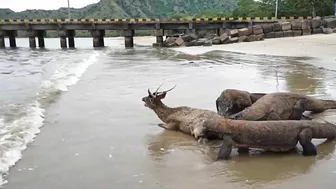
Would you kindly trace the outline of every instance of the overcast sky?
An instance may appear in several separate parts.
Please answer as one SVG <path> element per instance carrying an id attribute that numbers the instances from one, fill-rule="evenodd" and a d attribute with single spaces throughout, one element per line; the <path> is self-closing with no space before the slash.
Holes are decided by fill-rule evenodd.
<path id="1" fill-rule="evenodd" d="M 57 9 L 61 7 L 66 7 L 68 6 L 67 2 L 69 2 L 66 0 L 0 0 L 1 1 L 0 6 L 0 8 L 9 8 L 15 11 L 20 11 L 28 9 Z M 70 2 L 70 7 L 79 8 L 83 7 L 89 4 L 96 3 L 100 0 L 69 0 Z"/>

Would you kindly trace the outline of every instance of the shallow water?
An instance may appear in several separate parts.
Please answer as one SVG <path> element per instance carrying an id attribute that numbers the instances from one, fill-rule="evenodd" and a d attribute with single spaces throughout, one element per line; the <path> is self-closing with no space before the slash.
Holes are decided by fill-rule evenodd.
<path id="1" fill-rule="evenodd" d="M 189 55 L 166 49 L 159 50 L 148 47 L 138 47 L 132 50 L 126 50 L 122 47 L 123 39 L 109 39 L 106 44 L 111 47 L 95 51 L 90 48 L 91 39 L 80 39 L 77 50 L 57 50 L 59 40 L 51 39 L 45 43 L 56 48 L 44 51 L 39 50 L 33 51 L 26 48 L 0 51 L 0 58 L 6 61 L 1 66 L 1 115 L 4 119 L 1 135 L 19 136 L 0 144 L 2 155 L 2 172 L 7 173 L 6 168 L 20 157 L 19 153 L 33 134 L 38 133 L 42 120 L 40 114 L 44 113 L 45 123 L 35 141 L 29 145 L 22 158 L 10 171 L 9 175 L 3 174 L 8 182 L 3 188 L 98 188 L 170 188 L 287 188 L 291 186 L 297 188 L 314 187 L 326 188 L 336 183 L 332 180 L 336 176 L 335 149 L 335 142 L 318 145 L 318 157 L 304 157 L 297 153 L 285 154 L 261 154 L 256 152 L 248 156 L 238 156 L 234 150 L 230 161 L 215 162 L 214 158 L 218 149 L 216 143 L 210 146 L 198 144 L 193 138 L 178 132 L 166 131 L 156 125 L 161 122 L 154 113 L 143 105 L 141 98 L 147 95 L 147 89 L 155 90 L 163 81 L 165 90 L 176 84 L 176 88 L 167 95 L 163 102 L 170 106 L 182 105 L 215 110 L 215 99 L 225 88 L 236 88 L 256 92 L 293 91 L 323 98 L 335 98 L 336 82 L 335 70 L 319 68 L 303 62 L 311 58 L 303 57 L 297 58 L 253 55 L 215 51 L 200 55 Z M 31 103 L 36 103 L 34 111 L 40 113 L 31 115 L 27 109 Z M 334 119 L 332 111 L 326 111 L 323 118 Z M 27 118 L 19 125 L 12 123 L 19 120 L 23 117 Z M 38 122 L 30 123 L 28 118 L 39 118 Z M 324 140 L 314 140 L 314 144 L 320 144 Z M 12 109 L 13 104 L 22 108 Z"/>

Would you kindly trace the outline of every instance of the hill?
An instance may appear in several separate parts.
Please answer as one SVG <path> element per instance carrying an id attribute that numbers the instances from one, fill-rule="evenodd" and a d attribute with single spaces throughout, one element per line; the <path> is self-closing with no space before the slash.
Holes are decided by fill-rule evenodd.
<path id="1" fill-rule="evenodd" d="M 210 11 L 217 12 L 232 12 L 237 5 L 237 0 L 102 0 L 96 4 L 92 4 L 82 8 L 77 9 L 71 8 L 71 18 L 133 18 L 137 17 L 148 18 L 153 18 L 170 17 L 176 15 L 184 15 L 195 16 L 204 12 Z M 0 18 L 3 19 L 26 18 L 30 19 L 35 18 L 68 18 L 68 8 L 61 8 L 56 10 L 28 10 L 19 12 L 15 12 L 9 9 L 0 9 Z"/>

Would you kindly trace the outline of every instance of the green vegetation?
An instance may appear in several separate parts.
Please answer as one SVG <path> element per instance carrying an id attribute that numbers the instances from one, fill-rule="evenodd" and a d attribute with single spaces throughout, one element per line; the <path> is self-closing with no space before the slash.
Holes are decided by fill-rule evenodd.
<path id="1" fill-rule="evenodd" d="M 101 0 L 100 2 L 78 9 L 71 9 L 71 14 L 72 18 L 159 18 L 182 18 L 205 17 L 232 17 L 244 16 L 255 17 L 274 16 L 276 0 L 261 0 L 257 1 L 251 0 Z M 321 16 L 334 15 L 333 0 L 279 0 L 278 12 L 278 16 Z M 68 8 L 61 8 L 57 10 L 28 10 L 20 12 L 15 12 L 9 9 L 0 9 L 0 19 L 47 18 L 68 18 Z M 107 31 L 105 36 L 120 36 L 121 32 L 111 31 Z M 75 33 L 80 37 L 90 36 L 89 32 L 85 31 L 79 31 Z M 136 35 L 150 35 L 151 31 L 136 31 Z M 54 36 L 54 32 L 50 32 L 50 36 Z"/>

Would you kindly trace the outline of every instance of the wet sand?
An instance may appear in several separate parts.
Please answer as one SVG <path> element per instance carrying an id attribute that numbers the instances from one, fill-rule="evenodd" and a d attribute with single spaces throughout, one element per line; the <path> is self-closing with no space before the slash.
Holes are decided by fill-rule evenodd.
<path id="1" fill-rule="evenodd" d="M 141 98 L 147 95 L 147 87 L 153 90 L 164 81 L 163 89 L 178 85 L 175 89 L 169 93 L 164 101 L 169 107 L 182 105 L 215 110 L 215 100 L 224 88 L 237 88 L 257 92 L 294 91 L 326 98 L 336 98 L 336 80 L 334 71 L 303 63 L 310 58 L 296 58 L 273 56 L 265 56 L 224 52 L 211 52 L 201 55 L 190 55 L 194 50 L 188 51 L 188 55 L 172 50 L 160 50 L 139 48 L 134 50 L 116 50 L 100 58 L 99 63 L 92 65 L 84 74 L 80 81 L 75 85 L 47 110 L 45 124 L 35 141 L 29 145 L 21 160 L 11 170 L 8 179 L 9 183 L 2 187 L 6 189 L 64 188 L 79 189 L 97 188 L 102 189 L 144 188 L 148 189 L 161 188 L 193 188 L 197 189 L 228 188 L 329 188 L 335 184 L 336 168 L 335 142 L 318 145 L 318 155 L 314 157 L 303 157 L 299 153 L 283 154 L 260 154 L 256 152 L 249 156 L 238 156 L 234 150 L 231 161 L 215 162 L 214 158 L 218 149 L 215 144 L 211 146 L 200 145 L 191 137 L 178 132 L 167 131 L 155 125 L 161 122 L 154 113 L 143 105 Z M 334 111 L 323 112 L 323 119 L 335 120 Z M 314 140 L 314 144 L 320 144 L 325 140 Z M 242 50 L 246 44 L 236 44 Z M 318 59 L 317 63 L 325 63 L 324 59 Z M 307 43 L 305 47 L 315 48 L 311 44 Z M 329 35 L 330 42 L 335 35 Z M 261 43 L 255 43 L 254 50 Z"/>

